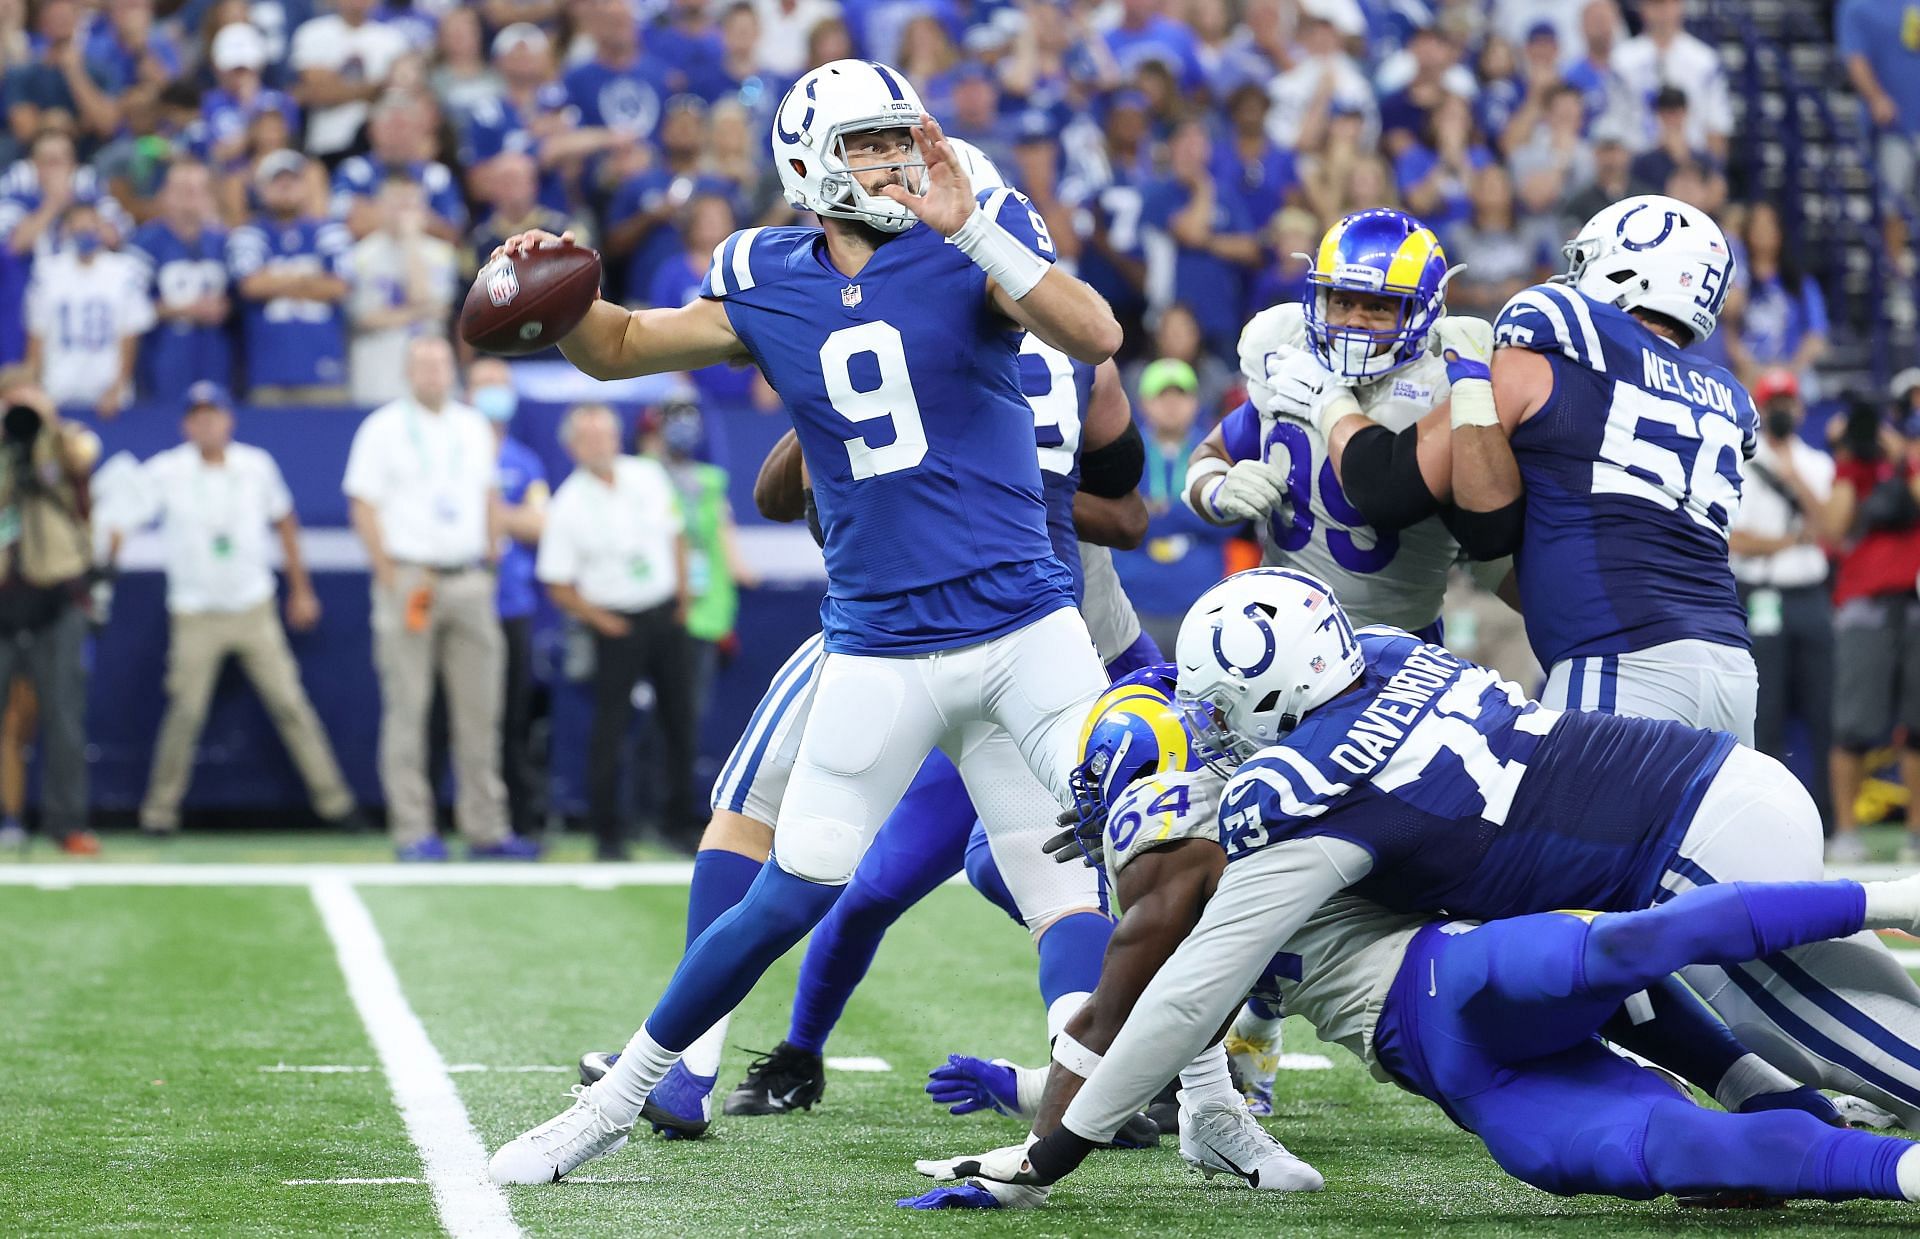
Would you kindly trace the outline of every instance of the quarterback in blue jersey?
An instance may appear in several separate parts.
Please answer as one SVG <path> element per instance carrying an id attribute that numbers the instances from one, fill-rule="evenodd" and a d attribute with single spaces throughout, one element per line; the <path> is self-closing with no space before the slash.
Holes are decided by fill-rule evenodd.
<path id="1" fill-rule="evenodd" d="M 1393 912 L 1497 919 L 1570 908 L 1630 912 L 1692 889 L 1731 882 L 1816 880 L 1822 875 L 1820 821 L 1809 796 L 1785 767 L 1721 734 L 1666 721 L 1554 710 L 1529 700 L 1515 685 L 1397 629 L 1354 629 L 1323 583 L 1291 569 L 1261 568 L 1234 575 L 1201 597 L 1182 626 L 1177 652 L 1178 690 L 1218 767 L 1233 772 L 1220 797 L 1217 834 L 1228 864 L 1199 930 L 1166 964 L 1066 1116 L 1061 1146 L 1103 1138 L 1111 1108 L 1138 1104 L 1202 1047 L 1283 943 L 1337 895 L 1359 895 Z M 1680 972 L 1742 1042 L 1792 1080 L 1870 1097 L 1909 1125 L 1920 1123 L 1920 990 L 1872 934 L 1692 963 Z"/>
<path id="2" fill-rule="evenodd" d="M 1550 912 L 1482 923 L 1397 913 L 1348 894 L 1331 900 L 1290 937 L 1248 943 L 1263 955 L 1251 984 L 1360 1058 L 1374 1075 L 1428 1099 L 1481 1140 L 1503 1170 L 1556 1194 L 1602 1193 L 1638 1200 L 1660 1195 L 1920 1199 L 1920 1150 L 1908 1141 L 1844 1130 L 1830 1101 L 1754 1059 L 1670 974 L 1705 961 L 1736 964 L 1870 928 L 1913 929 L 1920 920 L 1920 877 L 1897 882 L 1734 883 L 1689 891 L 1654 909 L 1608 914 Z M 1221 899 L 1232 899 L 1217 813 L 1222 777 L 1191 766 L 1195 736 L 1174 717 L 1175 704 L 1149 676 L 1104 698 L 1089 729 L 1085 785 L 1094 804 L 1077 839 L 1101 856 L 1125 911 L 1097 991 L 1056 1044 L 1028 1151 L 1025 1143 L 982 1155 L 916 1163 L 923 1174 L 969 1181 L 899 1203 L 917 1208 L 1028 1207 L 1044 1203 L 1059 1167 L 1061 1118 L 1154 978 Z M 1205 1170 L 1208 1151 L 1267 1176 L 1288 1174 L 1309 1191 L 1320 1184 L 1279 1158 L 1277 1142 L 1246 1118 L 1239 1139 L 1211 1150 L 1182 1145 L 1182 1154 Z M 1703 1088 L 1731 1114 L 1702 1108 L 1658 1076 L 1605 1048 L 1599 1035 L 1628 1046 Z M 1677 1019 L 1653 1021 L 1668 1034 L 1657 1043 L 1639 1039 L 1631 1010 L 1642 991 L 1691 1013 L 1683 1040 Z M 1183 1109 L 1214 1105 L 1241 1109 L 1226 1081 L 1199 1078 L 1193 1065 L 1181 1071 Z M 1194 960 L 1222 991 L 1241 984 L 1219 952 Z M 1172 689 L 1173 667 L 1158 676 Z"/>
<path id="3" fill-rule="evenodd" d="M 1734 275 L 1734 260 L 1719 227 L 1703 212 L 1671 198 L 1647 196 L 1625 199 L 1594 216 L 1567 246 L 1570 267 L 1564 283 L 1541 284 L 1515 295 L 1494 324 L 1493 337 L 1442 329 L 1452 398 L 1405 436 L 1418 450 L 1391 453 L 1385 428 L 1372 428 L 1324 384 L 1316 412 L 1342 476 L 1363 455 L 1405 465 L 1402 491 L 1448 501 L 1462 520 L 1496 528 L 1492 549 L 1512 549 L 1522 609 L 1533 651 L 1550 672 L 1543 700 L 1553 706 L 1676 720 L 1752 740 L 1758 680 L 1728 559 L 1727 532 L 1740 503 L 1740 461 L 1754 450 L 1757 415 L 1749 394 L 1729 372 L 1682 350 L 1712 335 Z"/>
<path id="4" fill-rule="evenodd" d="M 1071 575 L 1050 548 L 1031 408 L 1021 394 L 1019 356 L 1022 329 L 1087 364 L 1104 362 L 1120 343 L 1120 327 L 1097 293 L 1052 264 L 1052 240 L 1027 200 L 1004 187 L 975 196 L 959 157 L 896 70 L 854 59 L 825 64 L 799 79 L 774 115 L 772 153 L 790 202 L 820 216 L 822 227 L 746 229 L 718 247 L 700 299 L 684 307 L 630 311 L 600 302 L 560 347 L 588 375 L 605 378 L 752 360 L 787 404 L 813 487 L 825 544 L 824 658 L 812 686 L 811 710 L 776 824 L 775 855 L 743 899 L 693 942 L 663 997 L 608 1074 L 561 1114 L 501 1148 L 490 1165 L 496 1182 L 550 1182 L 622 1144 L 652 1091 L 686 1047 L 738 1003 L 762 973 L 824 915 L 930 750 L 951 756 L 983 817 L 1005 881 L 1033 933 L 1086 905 L 1042 873 L 1050 806 L 1066 802 L 1080 720 L 1106 679 L 1073 599 Z M 515 252 L 561 239 L 522 233 L 502 248 Z"/>

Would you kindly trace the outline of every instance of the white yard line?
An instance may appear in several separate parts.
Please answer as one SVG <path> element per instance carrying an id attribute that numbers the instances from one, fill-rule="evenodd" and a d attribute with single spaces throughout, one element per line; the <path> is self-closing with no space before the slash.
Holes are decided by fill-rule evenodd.
<path id="1" fill-rule="evenodd" d="M 56 863 L 0 864 L 0 886 L 35 886 L 45 889 L 97 886 L 231 887 L 304 886 L 324 881 L 362 886 L 497 886 L 530 887 L 574 886 L 592 890 L 620 887 L 685 886 L 691 881 L 692 865 L 686 862 L 593 864 L 581 863 L 466 863 L 445 865 L 298 863 L 156 863 Z"/>
<path id="2" fill-rule="evenodd" d="M 282 1181 L 284 1186 L 375 1186 L 398 1185 L 425 1185 L 427 1180 L 415 1177 L 378 1177 L 372 1178 L 302 1179 L 290 1179 Z"/>
<path id="3" fill-rule="evenodd" d="M 445 1069 L 450 1074 L 495 1073 L 513 1074 L 554 1073 L 573 1074 L 577 1067 L 549 1064 L 502 1066 L 468 1063 L 447 1064 Z M 328 1064 L 294 1065 L 278 1063 L 259 1067 L 259 1072 L 274 1074 L 348 1074 L 369 1073 L 379 1069 L 369 1065 Z"/>
<path id="4" fill-rule="evenodd" d="M 893 1071 L 890 1064 L 882 1058 L 869 1056 L 829 1056 L 824 1059 L 824 1066 L 830 1070 L 857 1073 L 885 1073 Z"/>
<path id="5" fill-rule="evenodd" d="M 351 884 L 337 878 L 311 881 L 311 895 L 334 946 L 351 998 L 368 1032 L 409 1135 L 419 1154 L 441 1223 L 453 1238 L 493 1237 L 518 1239 L 521 1234 L 502 1192 L 487 1176 L 488 1156 L 461 1101 L 443 1059 L 404 994 L 372 916 Z"/>

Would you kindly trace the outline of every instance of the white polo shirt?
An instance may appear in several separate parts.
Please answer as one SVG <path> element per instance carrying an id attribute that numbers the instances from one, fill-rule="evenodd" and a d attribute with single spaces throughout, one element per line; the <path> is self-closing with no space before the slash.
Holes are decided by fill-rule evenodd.
<path id="1" fill-rule="evenodd" d="M 619 612 L 635 612 L 663 604 L 674 597 L 678 585 L 675 543 L 684 523 L 675 488 L 662 465 L 651 459 L 623 455 L 615 461 L 611 486 L 587 469 L 577 469 L 562 483 L 550 503 L 536 562 L 536 575 L 543 584 L 572 584 L 591 605 Z"/>
<path id="2" fill-rule="evenodd" d="M 342 488 L 349 497 L 366 502 L 377 511 L 385 550 L 396 561 L 445 568 L 469 567 L 486 557 L 488 500 L 495 487 L 496 443 L 485 417 L 472 408 L 449 400 L 436 413 L 405 397 L 370 412 L 353 436 Z"/>
<path id="3" fill-rule="evenodd" d="M 247 444 L 229 444 L 221 464 L 208 463 L 193 444 L 183 444 L 157 454 L 142 465 L 143 489 L 150 504 L 147 516 L 160 522 L 168 587 L 167 607 L 172 614 L 235 613 L 250 609 L 273 597 L 272 526 L 292 511 L 291 497 L 276 462 L 267 452 Z"/>
<path id="4" fill-rule="evenodd" d="M 1797 534 L 1805 527 L 1805 521 L 1779 492 L 1760 478 L 1753 466 L 1759 465 L 1779 477 L 1781 470 L 1772 442 L 1762 434 L 1752 461 L 1742 463 L 1743 482 L 1739 509 L 1730 528 L 1765 537 L 1784 537 Z M 1828 560 L 1818 544 L 1800 544 L 1766 556 L 1731 556 L 1731 565 L 1737 580 L 1744 585 L 1780 588 L 1797 588 L 1821 584 L 1828 576 Z M 1823 502 L 1829 497 L 1835 474 L 1833 458 L 1796 437 L 1789 441 L 1793 467 L 1814 497 Z"/>

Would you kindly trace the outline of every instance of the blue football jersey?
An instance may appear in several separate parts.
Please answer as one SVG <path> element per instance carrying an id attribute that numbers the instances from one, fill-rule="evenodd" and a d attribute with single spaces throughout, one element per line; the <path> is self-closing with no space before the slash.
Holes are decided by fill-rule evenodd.
<path id="1" fill-rule="evenodd" d="M 1627 313 L 1559 285 L 1538 285 L 1515 296 L 1496 321 L 1497 345 L 1541 352 L 1553 366 L 1554 392 L 1542 408 L 1514 430 L 1510 440 L 1526 491 L 1525 529 L 1516 565 L 1527 632 L 1537 657 L 1549 667 L 1567 658 L 1625 653 L 1684 638 L 1747 648 L 1747 631 L 1728 560 L 1728 530 L 1741 498 L 1741 460 L 1752 454 L 1757 420 L 1751 397 L 1731 374 L 1661 338 Z"/>
<path id="2" fill-rule="evenodd" d="M 433 160 L 418 161 L 402 166 L 384 165 L 369 155 L 356 155 L 343 160 L 333 174 L 329 208 L 336 217 L 346 218 L 356 198 L 370 198 L 377 194 L 381 183 L 392 175 L 401 175 L 423 187 L 427 209 L 457 228 L 464 230 L 469 214 L 453 174 L 446 165 Z"/>
<path id="3" fill-rule="evenodd" d="M 1054 554 L 1072 574 L 1076 604 L 1085 597 L 1073 508 L 1080 481 L 1080 460 L 1084 418 L 1091 396 L 1095 367 L 1072 358 L 1029 334 L 1023 342 L 1019 358 L 1021 389 L 1033 410 L 1036 442 L 1046 505 L 1049 538 Z"/>
<path id="4" fill-rule="evenodd" d="M 329 387 L 345 384 L 347 335 L 341 303 L 283 297 L 260 301 L 241 298 L 241 325 L 248 387 Z M 227 241 L 227 263 L 236 287 L 255 272 L 268 267 L 285 272 L 343 274 L 342 265 L 352 239 L 343 223 L 315 218 L 280 222 L 264 216 L 233 230 Z"/>
<path id="5" fill-rule="evenodd" d="M 180 238 L 162 219 L 155 219 L 137 229 L 125 251 L 145 268 L 147 295 L 159 311 L 185 306 L 208 296 L 226 295 L 230 286 L 225 254 L 226 232 L 216 229 L 204 229 L 191 241 Z M 176 318 L 161 318 L 139 343 L 137 387 L 144 396 L 172 398 L 196 381 L 213 380 L 225 385 L 232 383 L 232 353 L 227 323 L 199 324 Z"/>
<path id="6" fill-rule="evenodd" d="M 1391 909 L 1491 919 L 1563 908 L 1623 910 L 1647 906 L 1706 786 L 1735 744 L 1732 736 L 1663 721 L 1548 709 L 1490 671 L 1397 629 L 1367 628 L 1356 634 L 1368 664 L 1358 689 L 1309 714 L 1298 729 L 1242 766 L 1223 792 L 1219 830 L 1230 861 L 1286 839 L 1319 836 L 1343 839 L 1369 851 L 1375 865 L 1351 890 Z"/>
<path id="7" fill-rule="evenodd" d="M 859 274 L 848 278 L 830 264 L 820 229 L 791 227 L 746 229 L 719 245 L 700 293 L 725 303 L 731 325 L 787 408 L 799 437 L 824 532 L 828 593 L 821 609 L 827 649 L 836 652 L 907 655 L 980 642 L 1024 626 L 1073 601 L 1070 574 L 1052 553 L 1035 438 L 1036 413 L 1024 397 L 1020 355 L 1023 333 L 989 306 L 985 273 L 936 231 L 917 225 L 881 244 Z M 980 200 L 1010 232 L 1050 261 L 1054 247 L 1036 211 L 1016 192 L 991 189 Z"/>

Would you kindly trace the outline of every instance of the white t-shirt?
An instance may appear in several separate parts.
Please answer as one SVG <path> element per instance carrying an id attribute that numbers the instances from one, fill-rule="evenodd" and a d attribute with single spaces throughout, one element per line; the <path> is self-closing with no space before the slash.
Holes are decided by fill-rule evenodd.
<path id="1" fill-rule="evenodd" d="M 193 444 L 183 444 L 155 455 L 142 466 L 142 488 L 149 507 L 146 519 L 160 521 L 168 584 L 168 608 L 171 613 L 241 612 L 273 597 L 272 526 L 292 512 L 292 499 L 276 461 L 263 449 L 235 442 L 227 447 L 222 464 L 210 464 Z"/>
<path id="2" fill-rule="evenodd" d="M 1366 118 L 1362 140 L 1369 147 L 1378 137 L 1378 109 L 1373 85 L 1350 57 L 1342 53 L 1323 58 L 1302 59 L 1295 67 L 1271 80 L 1268 88 L 1271 105 L 1266 126 L 1268 135 L 1275 143 L 1289 150 L 1297 146 L 1301 127 L 1325 76 L 1332 75 L 1331 103 L 1352 107 Z"/>
<path id="3" fill-rule="evenodd" d="M 26 321 L 30 332 L 42 340 L 42 386 L 57 405 L 93 407 L 113 386 L 120 372 L 120 349 L 122 338 L 149 330 L 156 318 L 145 288 L 145 271 L 135 259 L 121 253 L 101 252 L 90 262 L 83 262 L 70 252 L 60 252 L 37 261 L 26 299 Z"/>
<path id="4" fill-rule="evenodd" d="M 1697 38 L 1682 31 L 1663 53 L 1646 35 L 1637 36 L 1618 46 L 1612 55 L 1612 67 L 1630 91 L 1641 100 L 1648 129 L 1643 136 L 1642 147 L 1654 141 L 1652 100 L 1663 86 L 1672 85 L 1685 92 L 1688 103 L 1687 142 L 1692 148 L 1705 148 L 1709 135 L 1725 136 L 1731 133 L 1733 121 L 1729 83 L 1716 51 Z"/>
<path id="5" fill-rule="evenodd" d="M 377 509 L 385 551 L 395 561 L 449 568 L 474 566 L 486 556 L 488 500 L 496 488 L 495 465 L 497 449 L 491 428 L 483 416 L 470 407 L 449 401 L 436 412 L 429 412 L 407 397 L 373 410 L 360 425 L 352 442 L 343 483 L 344 493 Z"/>
<path id="6" fill-rule="evenodd" d="M 840 5 L 834 0 L 795 0 L 790 6 L 780 0 L 755 0 L 754 7 L 760 21 L 761 31 L 755 57 L 762 70 L 789 78 L 797 76 L 810 66 L 806 58 L 808 35 L 819 22 L 840 16 Z"/>
<path id="7" fill-rule="evenodd" d="M 352 27 L 339 16 L 329 14 L 302 23 L 294 33 L 288 63 L 296 73 L 310 69 L 330 70 L 355 83 L 385 81 L 395 62 L 408 50 L 405 35 L 396 28 L 371 19 Z M 316 156 L 333 155 L 348 149 L 367 117 L 370 105 L 364 100 L 311 110 L 307 115 L 307 151 Z"/>
<path id="8" fill-rule="evenodd" d="M 1761 434 L 1754 458 L 1741 464 L 1743 482 L 1739 509 L 1730 528 L 1763 537 L 1787 537 L 1804 529 L 1805 521 L 1774 486 L 1761 479 L 1755 465 L 1768 471 L 1776 478 L 1782 474 L 1772 442 Z M 1745 585 L 1793 588 L 1821 584 L 1829 574 L 1825 552 L 1816 544 L 1800 544 L 1766 556 L 1731 556 L 1731 563 L 1736 579 Z M 1836 466 L 1830 456 L 1797 438 L 1789 441 L 1793 468 L 1815 498 L 1823 502 L 1830 496 Z"/>
<path id="9" fill-rule="evenodd" d="M 683 519 L 673 482 L 658 461 L 624 455 L 615 461 L 611 486 L 587 469 L 577 469 L 561 484 L 550 504 L 536 563 L 536 575 L 543 584 L 572 584 L 589 604 L 618 612 L 635 612 L 663 604 L 673 598 L 678 584 L 674 542 L 683 529 Z"/>
<path id="10" fill-rule="evenodd" d="M 369 313 L 405 304 L 408 282 L 406 250 L 390 236 L 376 232 L 356 243 L 346 256 L 346 274 L 351 288 L 346 310 L 354 326 L 349 352 L 349 378 L 352 403 L 365 407 L 377 406 L 406 396 L 405 361 L 408 344 L 417 335 L 435 332 L 445 320 L 444 314 L 432 322 L 374 330 L 360 330 L 359 321 Z M 434 300 L 443 307 L 452 306 L 459 279 L 459 260 L 452 246 L 437 237 L 424 236 L 419 239 L 417 261 L 425 267 Z"/>

